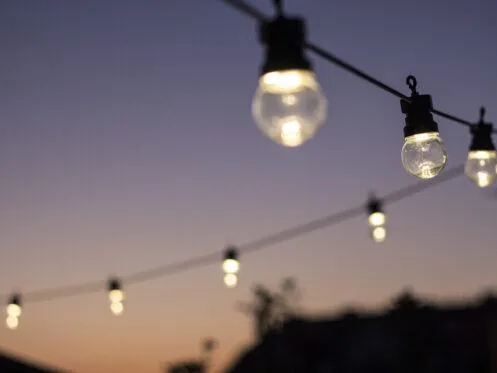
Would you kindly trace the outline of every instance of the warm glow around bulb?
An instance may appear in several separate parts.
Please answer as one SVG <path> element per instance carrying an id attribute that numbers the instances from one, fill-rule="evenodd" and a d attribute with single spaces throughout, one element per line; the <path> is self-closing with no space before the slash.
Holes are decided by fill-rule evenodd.
<path id="1" fill-rule="evenodd" d="M 6 324 L 9 329 L 13 330 L 17 329 L 19 325 L 19 321 L 18 317 L 12 316 L 8 316 L 6 319 Z"/>
<path id="2" fill-rule="evenodd" d="M 225 259 L 222 264 L 222 268 L 225 273 L 230 274 L 234 274 L 238 273 L 240 266 L 238 260 L 234 259 Z"/>
<path id="3" fill-rule="evenodd" d="M 380 212 L 375 212 L 370 215 L 369 216 L 368 221 L 369 219 L 369 224 L 373 227 L 383 226 L 386 222 L 386 217 L 384 213 Z"/>
<path id="4" fill-rule="evenodd" d="M 318 88 L 315 75 L 312 71 L 306 70 L 287 70 L 285 71 L 277 71 L 266 73 L 260 78 L 259 85 L 261 89 L 267 92 L 275 94 L 281 94 L 297 92 L 307 87 Z M 294 103 L 295 97 L 290 101 Z"/>
<path id="5" fill-rule="evenodd" d="M 17 304 L 12 303 L 7 306 L 7 310 L 6 310 L 8 315 L 14 317 L 18 318 L 21 315 L 22 311 L 21 307 Z"/>
<path id="6" fill-rule="evenodd" d="M 111 290 L 109 293 L 109 297 L 110 301 L 114 303 L 121 302 L 124 300 L 124 293 L 122 290 L 116 289 L 115 290 Z"/>
<path id="7" fill-rule="evenodd" d="M 236 274 L 230 273 L 228 273 L 224 275 L 224 281 L 225 285 L 229 288 L 235 288 L 238 283 L 238 277 Z"/>
<path id="8" fill-rule="evenodd" d="M 115 303 L 111 303 L 110 307 L 113 314 L 117 315 L 121 315 L 122 314 L 124 310 L 124 306 L 122 302 L 113 302 Z"/>
<path id="9" fill-rule="evenodd" d="M 372 235 L 375 242 L 380 243 L 386 240 L 386 229 L 383 227 L 375 227 L 372 231 Z"/>

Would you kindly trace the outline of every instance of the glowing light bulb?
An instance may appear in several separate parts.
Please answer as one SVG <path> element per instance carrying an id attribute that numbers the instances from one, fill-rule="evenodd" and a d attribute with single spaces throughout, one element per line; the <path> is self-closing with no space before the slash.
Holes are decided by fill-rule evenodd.
<path id="1" fill-rule="evenodd" d="M 327 103 L 313 72 L 308 70 L 287 70 L 285 71 L 274 71 L 264 74 L 259 81 L 259 87 L 255 94 L 252 109 L 253 117 L 262 133 L 274 141 L 286 147 L 298 147 L 315 135 L 325 122 L 327 113 Z"/>
<path id="2" fill-rule="evenodd" d="M 497 177 L 497 151 L 469 151 L 467 161 L 465 167 L 465 172 L 468 177 L 477 184 L 478 187 L 483 188 L 487 187 L 493 184 Z"/>
<path id="3" fill-rule="evenodd" d="M 225 285 L 229 288 L 233 288 L 237 286 L 238 282 L 238 277 L 236 274 L 230 273 L 226 273 L 223 278 Z"/>
<path id="4" fill-rule="evenodd" d="M 368 219 L 369 223 L 372 227 L 383 226 L 386 222 L 386 215 L 382 212 L 373 212 L 373 213 L 369 215 Z"/>
<path id="5" fill-rule="evenodd" d="M 240 264 L 238 258 L 238 251 L 235 247 L 231 246 L 226 249 L 223 260 L 222 264 L 222 268 L 225 274 L 226 273 L 235 274 L 239 272 L 240 268 Z"/>
<path id="6" fill-rule="evenodd" d="M 429 179 L 434 177 L 442 171 L 446 165 L 447 161 L 447 154 L 444 148 L 443 142 L 438 132 L 431 132 L 427 133 L 421 133 L 406 137 L 402 150 L 402 164 L 407 172 L 421 179 Z"/>
<path id="7" fill-rule="evenodd" d="M 407 172 L 421 179 L 429 179 L 434 177 L 440 173 L 445 167 L 447 163 L 447 154 L 445 150 L 443 142 L 439 134 L 438 125 L 434 120 L 432 115 L 433 107 L 432 100 L 430 95 L 420 95 L 417 91 L 417 82 L 415 76 L 408 76 L 406 82 L 411 90 L 411 97 L 408 99 L 401 99 L 401 111 L 406 115 L 404 131 L 404 142 L 401 153 L 401 157 L 403 166 Z"/>
<path id="8" fill-rule="evenodd" d="M 385 241 L 386 237 L 386 231 L 385 227 L 379 226 L 378 227 L 374 227 L 372 230 L 372 235 L 373 239 L 376 243 L 380 243 Z"/>
<path id="9" fill-rule="evenodd" d="M 112 313 L 116 315 L 120 315 L 122 314 L 124 310 L 124 306 L 122 302 L 112 302 L 110 306 Z"/>
<path id="10" fill-rule="evenodd" d="M 10 316 L 10 314 L 6 319 L 6 325 L 9 329 L 14 330 L 18 328 L 19 324 L 19 318 L 14 316 Z"/>

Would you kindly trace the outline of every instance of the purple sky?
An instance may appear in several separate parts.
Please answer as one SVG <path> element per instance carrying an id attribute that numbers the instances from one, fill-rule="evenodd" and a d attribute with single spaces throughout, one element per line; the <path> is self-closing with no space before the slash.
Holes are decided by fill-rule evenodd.
<path id="1" fill-rule="evenodd" d="M 70 1 L 2 0 L 0 10 L 0 292 L 25 291 L 108 278 L 222 249 L 226 243 L 241 243 L 364 202 L 371 189 L 383 194 L 416 181 L 404 172 L 400 160 L 403 120 L 399 100 L 316 58 L 315 67 L 329 102 L 329 120 L 315 139 L 296 149 L 284 149 L 261 136 L 249 113 L 262 55 L 254 23 L 217 0 L 101 0 Z M 364 217 L 242 258 L 241 286 L 231 291 L 225 288 L 217 265 L 129 288 L 126 315 L 118 319 L 109 313 L 106 292 L 45 303 L 26 304 L 19 331 L 13 332 L 0 327 L 0 348 L 83 373 L 159 372 L 160 363 L 198 355 L 200 338 L 212 336 L 220 340 L 215 366 L 222 366 L 251 339 L 249 318 L 235 310 L 236 301 L 249 299 L 254 281 L 276 286 L 284 276 L 295 275 L 304 291 L 303 306 L 310 312 L 324 312 L 352 303 L 376 306 L 409 284 L 422 294 L 445 297 L 467 296 L 495 283 L 497 203 L 463 177 L 388 207 L 390 235 L 384 245 L 372 244 Z M 416 74 L 420 92 L 432 94 L 435 107 L 475 121 L 481 104 L 487 107 L 488 119 L 497 121 L 497 54 L 495 46 L 497 7 L 495 1 L 407 0 L 287 0 L 287 10 L 307 17 L 310 39 L 407 93 L 405 76 Z M 470 136 L 466 128 L 438 119 L 452 167 L 465 161 Z M 253 4 L 269 12 L 268 0 L 253 0 Z"/>

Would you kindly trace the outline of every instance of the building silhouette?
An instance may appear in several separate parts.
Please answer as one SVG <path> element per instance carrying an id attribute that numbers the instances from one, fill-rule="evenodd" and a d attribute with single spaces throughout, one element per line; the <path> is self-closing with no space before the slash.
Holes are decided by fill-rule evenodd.
<path id="1" fill-rule="evenodd" d="M 64 373 L 63 371 L 52 368 L 45 367 L 41 365 L 30 362 L 27 361 L 3 352 L 0 352 L 0 372 L 3 373 Z"/>
<path id="2" fill-rule="evenodd" d="M 241 354 L 240 358 L 232 364 L 226 373 L 365 373 L 497 373 L 497 300 L 491 295 L 470 303 L 432 304 L 417 299 L 408 292 L 397 297 L 393 305 L 380 312 L 346 312 L 329 318 L 317 319 L 295 318 L 286 322 L 279 328 L 271 331 L 252 348 Z"/>

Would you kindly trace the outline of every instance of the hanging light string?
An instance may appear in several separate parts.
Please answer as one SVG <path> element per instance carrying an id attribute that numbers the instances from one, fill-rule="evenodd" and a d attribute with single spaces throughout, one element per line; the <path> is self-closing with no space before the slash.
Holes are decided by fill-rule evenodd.
<path id="1" fill-rule="evenodd" d="M 259 251 L 284 242 L 309 234 L 313 232 L 339 224 L 364 214 L 366 206 L 362 203 L 356 206 L 274 233 L 258 238 L 238 246 L 237 254 L 245 254 Z M 127 286 L 146 282 L 214 264 L 218 264 L 225 257 L 226 251 L 222 250 L 173 263 L 140 271 L 120 278 Z M 28 303 L 42 302 L 101 292 L 106 289 L 106 281 L 94 281 L 85 283 L 23 293 L 23 303 Z M 408 198 L 430 188 L 451 180 L 463 174 L 465 166 L 459 165 L 446 171 L 437 178 L 426 181 L 420 181 L 396 190 L 377 198 L 382 201 L 383 205 L 392 204 Z M 7 300 L 13 295 L 9 294 L 1 297 Z"/>
<path id="2" fill-rule="evenodd" d="M 323 48 L 316 45 L 308 41 L 304 43 L 304 47 L 316 55 L 352 74 L 389 93 L 396 97 L 409 102 L 410 101 L 410 97 L 390 86 L 346 61 L 336 56 Z M 246 2 L 241 0 L 220 0 L 247 16 L 259 22 L 267 22 L 270 18 L 268 17 L 259 10 Z M 471 128 L 474 123 L 455 116 L 451 114 L 432 108 L 431 109 L 432 113 L 455 123 Z M 497 133 L 497 129 L 493 129 L 492 133 Z M 281 7 L 281 3 L 280 1 L 278 6 Z"/>

